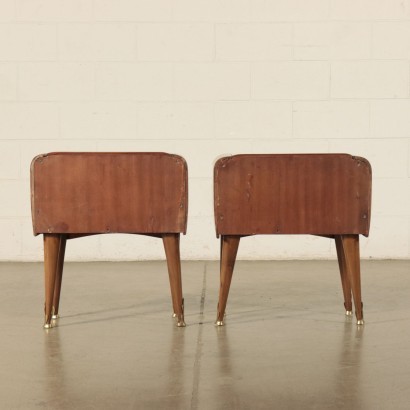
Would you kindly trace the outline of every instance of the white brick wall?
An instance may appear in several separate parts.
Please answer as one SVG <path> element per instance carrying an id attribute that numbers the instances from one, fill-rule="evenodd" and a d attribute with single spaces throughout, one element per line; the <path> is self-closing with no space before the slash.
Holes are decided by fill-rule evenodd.
<path id="1" fill-rule="evenodd" d="M 174 67 L 172 63 L 155 63 L 149 62 L 137 63 L 115 62 L 101 63 L 95 64 L 95 99 L 109 101 L 167 101 L 173 99 L 174 89 Z M 92 79 L 90 83 L 94 86 Z"/>
<path id="2" fill-rule="evenodd" d="M 362 240 L 362 256 L 369 258 L 410 258 L 410 0 L 0 0 L 0 260 L 42 260 L 42 239 L 32 236 L 29 195 L 29 168 L 31 159 L 38 153 L 53 151 L 164 151 L 182 154 L 188 161 L 190 184 L 188 234 L 181 242 L 183 258 L 218 258 L 219 246 L 214 233 L 212 198 L 212 166 L 218 156 L 237 153 L 346 152 L 367 157 L 373 165 L 373 212 L 370 238 Z M 160 241 L 143 237 L 107 235 L 76 240 L 69 243 L 66 257 L 71 260 L 157 259 L 165 257 Z M 244 239 L 239 252 L 240 258 L 334 258 L 335 251 L 331 241 L 314 237 L 264 236 Z"/>
<path id="3" fill-rule="evenodd" d="M 332 63 L 331 82 L 331 97 L 336 99 L 341 98 L 367 99 L 400 98 L 408 98 L 409 94 L 409 65 L 408 61 L 367 61 L 341 62 L 337 61 Z"/>
<path id="4" fill-rule="evenodd" d="M 409 0 L 338 0 L 330 0 L 330 14 L 332 19 L 337 20 L 345 20 L 349 21 L 356 20 L 378 21 L 383 20 L 402 20 L 409 19 L 410 15 L 410 4 Z"/>
<path id="5" fill-rule="evenodd" d="M 404 22 L 382 22 L 376 25 L 375 26 L 373 32 L 373 52 L 374 58 L 381 59 L 401 59 L 408 60 L 410 57 L 410 21 Z"/>
<path id="6" fill-rule="evenodd" d="M 317 23 L 301 23 L 294 26 L 294 57 L 298 60 L 340 60 L 363 59 L 371 59 L 372 24 L 368 23 L 346 22 L 327 22 Z"/>
<path id="7" fill-rule="evenodd" d="M 297 101 L 293 103 L 293 136 L 296 138 L 313 138 L 327 139 L 342 138 L 345 140 L 360 138 L 369 138 L 369 105 L 368 101 L 354 100 L 345 101 L 327 100 L 325 101 L 309 101 L 305 102 Z"/>
<path id="8" fill-rule="evenodd" d="M 252 77 L 251 82 L 252 98 L 256 100 L 276 99 L 285 100 L 308 100 L 325 99 L 329 97 L 330 75 L 330 65 L 328 62 L 316 61 L 291 61 L 270 63 L 262 62 L 252 63 Z"/>
<path id="9" fill-rule="evenodd" d="M 8 63 L 0 62 L 0 101 L 15 101 L 17 97 L 17 65 L 14 63 Z"/>
<path id="10" fill-rule="evenodd" d="M 154 24 L 138 24 L 137 41 L 138 59 L 142 61 L 161 61 L 165 62 L 174 61 L 213 61 L 214 55 L 214 25 L 210 23 L 160 23 Z"/>
<path id="11" fill-rule="evenodd" d="M 18 94 L 19 100 L 26 101 L 75 101 L 92 100 L 95 94 L 94 73 L 94 65 L 90 63 L 64 62 L 28 62 L 19 64 L 18 75 Z"/>
<path id="12" fill-rule="evenodd" d="M 58 28 L 59 52 L 60 61 L 135 61 L 137 49 L 136 37 L 137 25 L 133 23 L 83 23 L 68 23 L 60 24 Z"/>
<path id="13" fill-rule="evenodd" d="M 275 24 L 241 23 L 239 24 L 217 24 L 215 27 L 216 60 L 225 61 L 258 61 L 281 60 L 290 60 L 292 57 L 292 25 L 288 23 L 283 23 Z"/>
<path id="14" fill-rule="evenodd" d="M 16 11 L 17 21 L 51 22 L 70 21 L 84 21 L 88 22 L 92 21 L 94 17 L 93 6 L 93 0 L 20 0 L 14 0 Z"/>
<path id="15" fill-rule="evenodd" d="M 174 99 L 179 100 L 200 101 L 249 100 L 250 96 L 250 64 L 241 62 L 227 63 L 213 62 L 215 63 L 177 63 L 175 66 L 174 82 L 175 90 Z"/>
<path id="16" fill-rule="evenodd" d="M 14 101 L 12 102 L 0 102 L 0 134 L 2 140 L 34 140 L 34 145 L 36 145 L 35 140 L 40 139 L 48 139 L 57 140 L 56 135 L 59 136 L 59 108 L 56 103 L 42 102 L 30 102 Z"/>
<path id="17" fill-rule="evenodd" d="M 0 61 L 54 61 L 57 57 L 57 39 L 56 32 L 57 28 L 55 24 L 40 24 L 34 23 L 20 24 L 6 23 L 0 25 Z"/>

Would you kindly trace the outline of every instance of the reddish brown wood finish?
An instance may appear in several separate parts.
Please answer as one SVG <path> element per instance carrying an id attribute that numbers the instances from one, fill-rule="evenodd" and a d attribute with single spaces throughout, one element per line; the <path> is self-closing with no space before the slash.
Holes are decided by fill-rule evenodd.
<path id="1" fill-rule="evenodd" d="M 167 262 L 170 284 L 174 314 L 177 319 L 177 323 L 178 327 L 185 326 L 184 319 L 184 308 L 182 290 L 181 268 L 180 255 L 180 234 L 170 233 L 172 234 L 165 234 L 162 236 Z"/>
<path id="2" fill-rule="evenodd" d="M 344 305 L 347 312 L 352 311 L 352 291 L 348 274 L 348 269 L 346 260 L 345 256 L 345 252 L 343 248 L 342 235 L 335 235 L 335 241 L 337 253 L 339 267 L 343 292 L 344 298 Z"/>
<path id="3" fill-rule="evenodd" d="M 359 236 L 357 235 L 342 235 L 341 238 L 342 246 L 342 250 L 346 264 L 347 278 L 350 283 L 352 293 L 356 312 L 356 316 L 358 320 L 363 320 L 363 306 L 361 298 L 361 288 L 360 265 Z"/>
<path id="4" fill-rule="evenodd" d="M 184 322 L 179 239 L 180 233 L 186 233 L 188 198 L 188 178 L 186 162 L 182 157 L 164 153 L 52 153 L 34 157 L 31 166 L 31 190 L 33 229 L 35 235 L 44 234 L 45 304 L 45 327 L 49 328 L 52 324 L 51 319 L 58 317 L 66 240 L 91 235 L 106 233 L 126 233 L 147 235 L 163 239 L 167 259 L 174 313 L 178 319 L 178 326 L 185 326 Z"/>
<path id="5" fill-rule="evenodd" d="M 59 252 L 61 235 L 55 234 L 44 234 L 44 261 L 45 283 L 45 305 L 44 309 L 45 317 L 45 328 L 51 327 L 51 322 L 53 311 L 53 302 L 56 278 Z"/>
<path id="6" fill-rule="evenodd" d="M 353 295 L 358 323 L 363 320 L 361 296 L 360 277 L 359 233 L 368 236 L 370 224 L 371 198 L 371 166 L 366 159 L 346 154 L 248 154 L 221 158 L 216 163 L 214 169 L 214 199 L 215 221 L 217 236 L 221 235 L 221 283 L 217 319 L 217 324 L 222 324 L 238 246 L 227 246 L 225 241 L 239 245 L 239 237 L 258 234 L 310 234 L 335 238 L 346 311 L 351 311 Z"/>
<path id="7" fill-rule="evenodd" d="M 187 216 L 187 168 L 185 160 L 180 156 L 161 153 L 53 153 L 34 157 L 31 166 L 31 181 L 33 228 L 35 234 L 46 233 L 82 234 L 87 233 L 185 233 Z"/>
<path id="8" fill-rule="evenodd" d="M 53 313 L 54 319 L 58 317 L 60 298 L 62 281 L 64 262 L 65 255 L 66 241 L 67 240 L 66 235 L 59 235 L 59 244 L 58 257 L 56 271 L 55 286 L 54 290 L 53 303 Z"/>
<path id="9" fill-rule="evenodd" d="M 221 238 L 221 260 L 220 285 L 219 298 L 217 312 L 217 323 L 222 324 L 224 317 L 225 310 L 231 282 L 234 269 L 235 262 L 240 240 L 240 236 L 227 236 L 223 235 Z"/>
<path id="10" fill-rule="evenodd" d="M 370 222 L 371 168 L 366 159 L 345 154 L 293 154 L 279 155 L 238 155 L 219 159 L 214 166 L 214 197 L 216 230 L 218 235 L 281 234 L 313 234 L 324 235 L 347 234 L 359 234 L 368 235 Z"/>

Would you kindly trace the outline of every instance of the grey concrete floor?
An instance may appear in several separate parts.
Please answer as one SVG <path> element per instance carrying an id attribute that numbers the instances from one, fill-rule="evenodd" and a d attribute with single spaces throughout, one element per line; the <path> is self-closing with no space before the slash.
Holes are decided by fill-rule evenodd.
<path id="1" fill-rule="evenodd" d="M 345 317 L 337 261 L 274 261 L 269 262 L 238 262 L 234 274 L 227 310 L 226 327 L 214 327 L 219 282 L 218 262 L 186 262 L 182 264 L 187 328 L 176 328 L 171 315 L 171 302 L 165 262 L 107 263 L 66 263 L 64 275 L 59 326 L 48 331 L 42 330 L 43 277 L 42 264 L 0 263 L 0 283 L 2 294 L 0 301 L 0 409 L 379 409 L 408 409 L 410 398 L 410 261 L 362 261 L 362 289 L 366 324 L 358 329 L 354 321 Z"/>

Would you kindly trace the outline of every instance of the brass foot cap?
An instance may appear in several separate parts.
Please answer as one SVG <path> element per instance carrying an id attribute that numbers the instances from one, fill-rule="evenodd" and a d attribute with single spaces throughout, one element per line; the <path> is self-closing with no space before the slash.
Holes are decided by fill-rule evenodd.
<path id="1" fill-rule="evenodd" d="M 53 314 L 52 316 L 52 320 L 57 320 L 59 318 L 59 314 Z"/>
<path id="2" fill-rule="evenodd" d="M 357 325 L 364 325 L 364 320 L 362 319 L 358 320 L 357 321 Z"/>
<path id="3" fill-rule="evenodd" d="M 186 327 L 186 325 L 183 319 L 182 321 L 178 321 L 177 326 L 178 327 Z"/>
<path id="4" fill-rule="evenodd" d="M 48 329 L 52 328 L 52 324 L 51 323 L 47 323 L 45 324 L 44 325 L 44 329 Z"/>
<path id="5" fill-rule="evenodd" d="M 224 326 L 224 322 L 222 321 L 217 320 L 215 323 L 216 326 Z"/>
<path id="6" fill-rule="evenodd" d="M 173 313 L 172 317 L 175 318 L 177 317 L 177 314 L 175 313 Z"/>
<path id="7" fill-rule="evenodd" d="M 353 314 L 354 313 L 350 310 L 346 310 L 345 315 L 348 316 L 352 316 Z"/>

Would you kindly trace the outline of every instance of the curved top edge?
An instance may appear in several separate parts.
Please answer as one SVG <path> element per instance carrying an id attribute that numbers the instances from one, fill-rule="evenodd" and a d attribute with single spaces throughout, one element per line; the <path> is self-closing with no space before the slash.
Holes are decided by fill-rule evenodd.
<path id="1" fill-rule="evenodd" d="M 36 155 L 32 160 L 30 166 L 30 171 L 32 171 L 34 166 L 36 162 L 43 158 L 47 157 L 48 154 L 38 154 L 40 155 Z"/>
<path id="2" fill-rule="evenodd" d="M 149 151 L 145 152 L 141 151 L 109 151 L 105 152 L 91 151 L 64 151 L 60 152 L 50 152 L 37 155 L 33 160 L 38 159 L 36 158 L 58 155 L 110 155 L 114 154 L 129 155 L 141 154 L 142 155 L 160 155 L 173 156 L 183 158 L 179 155 L 165 152 L 157 151 Z"/>
<path id="3" fill-rule="evenodd" d="M 90 151 L 82 152 L 77 152 L 74 151 L 70 152 L 53 152 L 45 153 L 37 155 L 32 159 L 30 169 L 32 170 L 34 165 L 37 161 L 41 160 L 50 156 L 63 156 L 86 155 L 84 156 L 93 155 L 99 155 L 103 156 L 116 154 L 125 155 L 151 155 L 166 156 L 180 161 L 185 169 L 187 169 L 187 161 L 181 155 L 164 152 L 119 152 L 94 152 Z"/>
<path id="4" fill-rule="evenodd" d="M 251 157 L 277 157 L 275 156 L 281 157 L 288 156 L 286 157 L 305 156 L 334 156 L 345 157 L 362 162 L 371 170 L 371 166 L 369 161 L 366 158 L 345 153 L 287 153 L 283 154 L 279 153 L 278 154 L 274 153 L 255 154 L 236 154 L 228 156 L 218 157 L 214 162 L 214 168 L 218 167 L 223 164 L 236 158 Z"/>
<path id="5" fill-rule="evenodd" d="M 352 156 L 352 159 L 357 161 L 361 163 L 366 166 L 369 170 L 370 174 L 372 173 L 372 168 L 370 163 L 366 158 L 359 156 Z"/>

